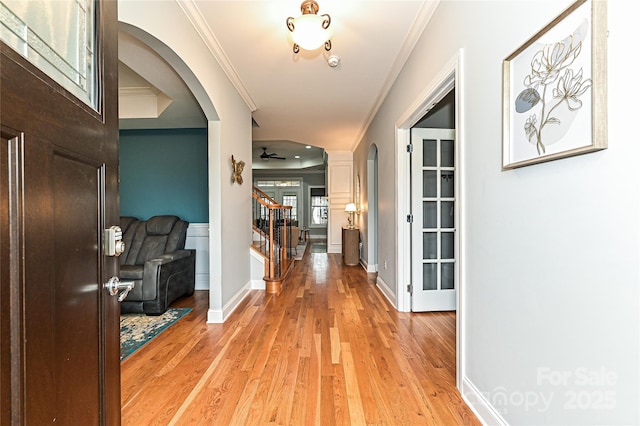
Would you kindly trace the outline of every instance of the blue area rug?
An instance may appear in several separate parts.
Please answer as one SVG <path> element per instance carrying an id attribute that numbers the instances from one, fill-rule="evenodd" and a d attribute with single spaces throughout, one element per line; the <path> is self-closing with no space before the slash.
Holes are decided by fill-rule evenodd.
<path id="1" fill-rule="evenodd" d="M 164 314 L 157 316 L 148 316 L 144 314 L 124 314 L 120 316 L 120 361 L 122 361 L 146 344 L 192 310 L 191 308 L 169 308 Z"/>

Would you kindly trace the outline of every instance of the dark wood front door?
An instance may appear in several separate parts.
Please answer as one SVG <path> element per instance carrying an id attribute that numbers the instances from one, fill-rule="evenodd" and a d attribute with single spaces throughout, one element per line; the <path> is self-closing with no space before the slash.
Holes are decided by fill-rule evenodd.
<path id="1" fill-rule="evenodd" d="M 0 424 L 118 425 L 120 421 L 119 309 L 117 300 L 104 289 L 104 283 L 118 272 L 116 259 L 103 254 L 103 229 L 119 222 L 118 187 L 117 46 L 117 1 L 96 1 L 96 49 L 95 74 L 98 100 L 95 108 L 81 101 L 6 44 L 0 42 L 0 121 L 1 127 L 0 174 L 0 314 L 0 364 L 2 371 L 0 386 Z"/>

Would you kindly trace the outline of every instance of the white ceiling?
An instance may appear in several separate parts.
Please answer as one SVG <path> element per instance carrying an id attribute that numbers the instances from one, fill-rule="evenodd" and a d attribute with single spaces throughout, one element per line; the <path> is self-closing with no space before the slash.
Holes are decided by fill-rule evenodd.
<path id="1" fill-rule="evenodd" d="M 254 152 L 261 153 L 263 146 L 282 155 L 285 149 L 299 147 L 288 142 L 331 150 L 352 150 L 360 139 L 405 62 L 435 8 L 437 1 L 403 0 L 318 0 L 320 14 L 330 14 L 333 31 L 331 54 L 337 55 L 342 62 L 334 69 L 327 64 L 328 53 L 322 49 L 294 54 L 285 21 L 288 16 L 297 17 L 300 13 L 300 0 L 244 1 L 182 0 L 186 13 L 203 18 L 200 30 L 217 55 L 225 59 L 222 64 L 235 87 L 253 111 L 253 117 L 258 126 L 253 128 Z M 144 46 L 132 37 L 121 33 L 120 44 L 120 60 L 163 93 L 173 100 L 153 124 L 151 119 L 121 120 L 121 128 L 193 127 L 194 123 L 205 122 L 200 110 L 186 104 L 196 101 L 190 93 L 176 95 L 186 87 L 173 72 L 161 59 L 149 60 L 140 58 L 153 54 L 139 52 Z M 181 121 L 190 125 L 176 125 Z"/>

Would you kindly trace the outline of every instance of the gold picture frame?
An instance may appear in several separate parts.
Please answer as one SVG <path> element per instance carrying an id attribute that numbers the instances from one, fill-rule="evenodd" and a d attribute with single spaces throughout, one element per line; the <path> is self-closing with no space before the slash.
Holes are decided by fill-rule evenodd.
<path id="1" fill-rule="evenodd" d="M 607 148 L 607 48 L 607 0 L 578 0 L 503 61 L 503 154 L 502 169 L 506 170 L 596 151 Z"/>

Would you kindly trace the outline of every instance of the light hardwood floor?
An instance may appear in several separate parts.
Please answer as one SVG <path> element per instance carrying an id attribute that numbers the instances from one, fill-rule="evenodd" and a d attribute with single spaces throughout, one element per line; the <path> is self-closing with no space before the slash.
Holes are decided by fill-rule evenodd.
<path id="1" fill-rule="evenodd" d="M 194 310 L 122 363 L 122 425 L 271 425 L 476 425 L 481 424 L 462 400 L 455 386 L 455 313 L 408 314 L 395 311 L 360 266 L 342 266 L 340 254 L 311 253 L 309 243 L 302 261 L 297 261 L 278 296 L 254 290 L 224 324 L 206 324 L 209 292 L 199 291 L 192 297 L 177 301 L 173 306 L 191 306 Z"/>

